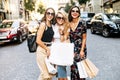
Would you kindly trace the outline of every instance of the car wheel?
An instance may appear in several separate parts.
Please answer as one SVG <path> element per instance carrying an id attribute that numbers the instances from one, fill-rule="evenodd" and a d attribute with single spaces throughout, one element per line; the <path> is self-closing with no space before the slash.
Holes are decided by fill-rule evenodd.
<path id="1" fill-rule="evenodd" d="M 97 33 L 96 32 L 93 28 L 92 26 L 91 29 L 91 33 L 93 34 Z"/>
<path id="2" fill-rule="evenodd" d="M 107 28 L 104 28 L 102 32 L 102 35 L 105 37 L 109 37 L 110 35 L 110 33 Z"/>
<path id="3" fill-rule="evenodd" d="M 22 43 L 23 39 L 21 34 L 19 37 L 19 38 L 18 42 L 21 43 Z"/>

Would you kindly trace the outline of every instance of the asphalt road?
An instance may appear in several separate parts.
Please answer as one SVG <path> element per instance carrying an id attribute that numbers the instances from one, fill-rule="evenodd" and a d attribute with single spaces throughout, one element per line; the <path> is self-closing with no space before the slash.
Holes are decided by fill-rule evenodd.
<path id="1" fill-rule="evenodd" d="M 91 79 L 87 78 L 87 80 L 119 80 L 120 72 L 120 37 L 118 36 L 113 37 L 113 36 L 109 38 L 105 38 L 98 34 L 92 35 L 90 32 L 90 30 L 88 30 L 87 34 L 87 45 L 88 55 L 87 55 L 90 60 L 99 68 L 99 72 L 97 76 L 95 78 Z M 19 44 L 15 43 L 11 43 L 4 45 L 0 45 L 0 80 L 37 80 L 38 77 L 40 72 L 38 67 L 36 63 L 36 57 L 35 53 L 29 53 L 27 46 L 26 39 L 23 43 Z M 70 75 L 69 71 L 69 67 L 68 70 L 68 76 Z M 56 80 L 56 78 L 52 79 L 55 80 Z"/>

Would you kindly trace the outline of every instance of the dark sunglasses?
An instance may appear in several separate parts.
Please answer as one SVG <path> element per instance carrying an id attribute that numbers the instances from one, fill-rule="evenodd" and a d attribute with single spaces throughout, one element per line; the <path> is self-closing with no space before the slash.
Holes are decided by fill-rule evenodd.
<path id="1" fill-rule="evenodd" d="M 47 12 L 46 14 L 48 15 L 52 15 L 53 17 L 54 13 Z"/>
<path id="2" fill-rule="evenodd" d="M 58 15 L 57 19 L 61 19 L 64 20 L 64 17 L 59 17 Z"/>
<path id="3" fill-rule="evenodd" d="M 79 13 L 79 11 L 77 10 L 73 10 L 70 12 L 75 12 Z"/>

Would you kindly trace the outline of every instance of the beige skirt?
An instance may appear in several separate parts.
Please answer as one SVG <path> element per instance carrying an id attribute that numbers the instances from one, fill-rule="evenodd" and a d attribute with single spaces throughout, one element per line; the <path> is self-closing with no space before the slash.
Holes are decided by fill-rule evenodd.
<path id="1" fill-rule="evenodd" d="M 41 48 L 43 47 L 38 46 L 36 53 L 37 57 L 36 60 L 37 58 L 37 63 L 40 70 L 40 76 L 39 77 L 44 79 L 48 79 L 53 77 L 53 75 L 48 73 L 48 72 L 45 62 L 45 58 L 47 57 L 47 53 L 46 53 L 45 49 Z"/>

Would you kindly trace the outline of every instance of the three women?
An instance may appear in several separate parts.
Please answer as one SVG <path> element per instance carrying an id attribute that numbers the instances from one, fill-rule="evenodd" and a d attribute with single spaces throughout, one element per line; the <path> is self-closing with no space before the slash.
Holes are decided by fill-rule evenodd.
<path id="1" fill-rule="evenodd" d="M 67 39 L 69 38 L 71 43 L 74 43 L 74 63 L 71 67 L 71 80 L 84 80 L 86 79 L 81 79 L 79 73 L 78 74 L 78 69 L 76 63 L 78 62 L 85 57 L 86 57 L 87 52 L 86 47 L 86 28 L 83 24 L 82 20 L 80 18 L 80 11 L 79 7 L 75 6 L 73 6 L 70 10 L 68 14 L 68 19 L 69 23 L 67 23 L 67 19 L 65 15 L 61 12 L 58 12 L 56 16 L 56 23 L 54 27 L 51 27 L 55 17 L 55 13 L 54 9 L 50 8 L 47 9 L 40 25 L 40 27 L 37 34 L 37 38 L 36 42 L 38 43 L 37 54 L 37 63 L 40 69 L 41 73 L 39 79 L 40 80 L 52 80 L 52 75 L 48 73 L 45 63 L 45 58 L 48 57 L 49 57 L 50 53 L 50 47 L 49 49 L 50 43 L 50 42 L 54 41 L 55 42 L 62 42 Z M 57 67 L 58 73 L 58 80 L 67 80 L 67 77 L 66 66 L 62 66 L 58 65 Z"/>

